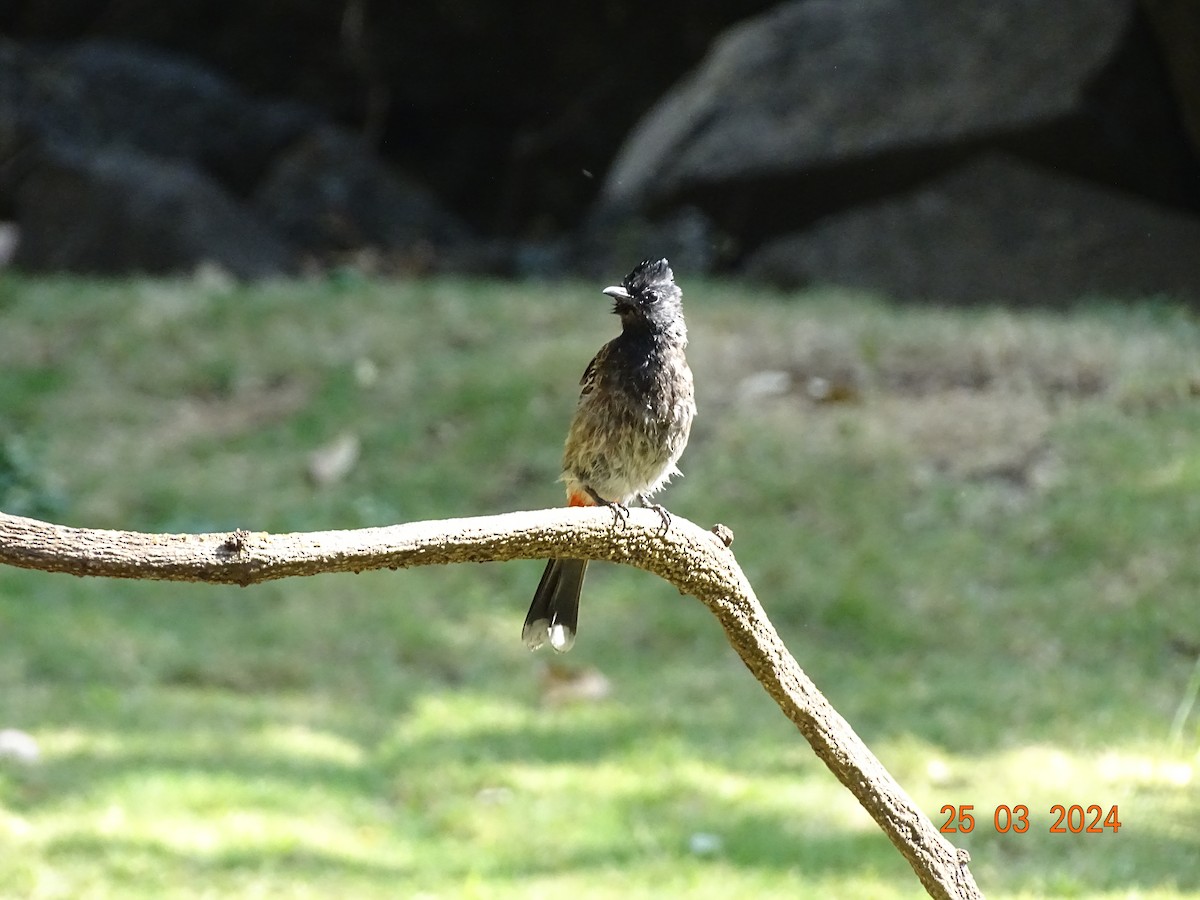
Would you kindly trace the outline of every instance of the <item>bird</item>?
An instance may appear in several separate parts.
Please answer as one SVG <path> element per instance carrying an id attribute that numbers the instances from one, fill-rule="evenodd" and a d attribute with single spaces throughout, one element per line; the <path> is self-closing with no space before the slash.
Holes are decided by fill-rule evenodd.
<path id="1" fill-rule="evenodd" d="M 650 499 L 679 471 L 677 463 L 687 444 L 696 409 L 693 376 L 686 359 L 687 331 L 682 308 L 682 293 L 666 258 L 640 262 L 620 284 L 603 289 L 621 323 L 621 333 L 601 347 L 583 373 L 578 403 L 565 440 L 560 480 L 565 482 L 568 506 L 605 506 L 614 512 L 614 525 L 628 516 L 628 504 L 635 500 L 662 516 L 664 530 L 670 527 L 670 513 Z M 522 640 L 531 651 L 549 642 L 554 651 L 567 652 L 575 642 L 581 591 L 588 562 L 584 559 L 559 558 L 548 560 L 522 628 Z"/>

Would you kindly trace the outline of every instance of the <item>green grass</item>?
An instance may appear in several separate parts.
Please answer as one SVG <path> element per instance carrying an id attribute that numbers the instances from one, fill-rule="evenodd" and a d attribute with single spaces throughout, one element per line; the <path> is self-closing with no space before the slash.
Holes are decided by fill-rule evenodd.
<path id="1" fill-rule="evenodd" d="M 0 897 L 922 897 L 911 870 L 745 671 L 703 606 L 636 570 L 598 565 L 590 576 L 579 643 L 567 658 L 528 654 L 518 630 L 541 565 L 535 561 L 290 580 L 247 589 L 84 579 L 0 570 L 0 727 L 30 732 L 42 752 L 35 765 L 0 758 Z M 1167 303 L 1086 304 L 1071 313 L 894 309 L 869 297 L 828 291 L 786 296 L 684 279 L 700 413 L 679 480 L 663 498 L 677 515 L 733 528 L 737 555 L 790 650 L 896 777 L 937 823 L 944 805 L 974 804 L 976 830 L 956 837 L 988 897 L 1182 897 L 1200 894 L 1200 710 L 1169 741 L 1200 647 L 1200 322 Z M 595 285 L 341 279 L 238 287 L 218 279 L 105 282 L 0 278 L 0 509 L 39 511 L 71 525 L 176 531 L 344 528 L 558 505 L 558 457 L 580 370 L 616 325 Z M 1053 804 L 1119 806 L 1118 834 L 1049 834 Z M 351 434 L 360 458 L 341 481 L 317 486 L 307 475 L 311 454 Z M 991 812 L 999 804 L 1030 807 L 1030 832 L 997 834 Z M 608 688 L 589 700 L 572 687 L 586 679 Z"/>

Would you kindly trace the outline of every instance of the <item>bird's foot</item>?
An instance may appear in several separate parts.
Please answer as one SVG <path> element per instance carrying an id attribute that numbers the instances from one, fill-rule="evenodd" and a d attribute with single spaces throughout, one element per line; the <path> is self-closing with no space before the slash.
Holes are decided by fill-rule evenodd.
<path id="1" fill-rule="evenodd" d="M 660 504 L 655 503 L 645 494 L 640 494 L 638 499 L 642 506 L 655 512 L 659 515 L 662 521 L 662 534 L 664 535 L 669 531 L 671 520 L 671 514 Z"/>
<path id="2" fill-rule="evenodd" d="M 627 506 L 617 501 L 610 501 L 603 498 L 593 489 L 589 487 L 585 489 L 597 506 L 603 506 L 608 508 L 613 513 L 614 519 L 614 526 L 619 525 L 623 528 L 630 514 Z"/>

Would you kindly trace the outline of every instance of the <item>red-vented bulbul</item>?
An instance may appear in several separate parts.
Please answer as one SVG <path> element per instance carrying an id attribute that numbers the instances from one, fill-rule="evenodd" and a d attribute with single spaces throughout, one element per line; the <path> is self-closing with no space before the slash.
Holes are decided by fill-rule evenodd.
<path id="1" fill-rule="evenodd" d="M 578 405 L 565 442 L 562 474 L 569 506 L 605 505 L 614 511 L 614 519 L 629 514 L 626 505 L 635 499 L 661 513 L 665 526 L 670 522 L 667 512 L 648 499 L 679 471 L 675 464 L 685 448 L 695 412 L 693 378 L 685 356 L 687 333 L 681 305 L 682 296 L 666 259 L 640 262 L 619 286 L 608 287 L 602 292 L 613 299 L 623 332 L 602 347 L 584 371 Z M 557 652 L 571 649 L 576 636 L 580 594 L 588 560 L 552 558 L 546 566 L 523 626 L 522 639 L 531 650 L 548 641 Z"/>

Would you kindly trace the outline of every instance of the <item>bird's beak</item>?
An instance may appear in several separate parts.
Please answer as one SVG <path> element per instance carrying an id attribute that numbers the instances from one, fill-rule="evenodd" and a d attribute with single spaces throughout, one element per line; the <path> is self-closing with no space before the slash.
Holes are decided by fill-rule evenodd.
<path id="1" fill-rule="evenodd" d="M 617 286 L 605 287 L 605 289 L 601 292 L 617 301 L 628 301 L 632 300 L 630 293 L 622 286 Z"/>

